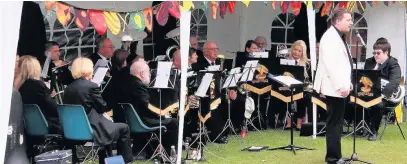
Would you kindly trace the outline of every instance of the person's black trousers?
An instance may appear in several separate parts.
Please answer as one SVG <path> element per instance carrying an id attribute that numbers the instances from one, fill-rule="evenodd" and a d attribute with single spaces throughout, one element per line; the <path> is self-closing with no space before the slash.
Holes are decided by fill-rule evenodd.
<path id="1" fill-rule="evenodd" d="M 344 111 L 345 113 L 346 100 L 345 98 L 341 98 L 326 96 L 327 104 L 327 110 L 326 131 L 326 147 L 327 151 L 325 159 L 326 162 L 334 162 L 342 158 L 341 149 L 341 136 L 343 129 Z"/>

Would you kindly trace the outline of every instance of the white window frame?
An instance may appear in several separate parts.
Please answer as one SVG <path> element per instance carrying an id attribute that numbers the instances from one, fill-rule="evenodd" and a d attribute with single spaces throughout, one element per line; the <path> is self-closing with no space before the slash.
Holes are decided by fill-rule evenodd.
<path id="1" fill-rule="evenodd" d="M 199 27 L 205 26 L 208 27 L 208 24 L 206 23 L 201 23 L 202 19 L 205 17 L 207 19 L 208 19 L 204 10 L 198 8 L 193 10 L 192 9 L 191 16 L 191 24 L 192 26 L 190 30 L 191 32 L 194 27 L 197 27 L 196 35 L 198 43 L 198 47 L 199 45 L 199 43 L 204 43 L 208 40 L 207 39 L 203 39 L 202 40 L 202 36 L 199 36 Z M 195 12 L 199 12 L 199 10 L 201 10 L 202 15 L 198 15 L 201 17 L 199 19 L 195 18 L 193 13 Z M 206 38 L 207 38 L 207 29 L 204 34 L 206 35 Z"/>
<path id="2" fill-rule="evenodd" d="M 294 43 L 287 43 L 287 34 L 289 29 L 294 29 L 294 27 L 293 25 L 295 21 L 295 17 L 294 20 L 291 22 L 287 22 L 290 20 L 288 19 L 290 14 L 295 15 L 291 13 L 286 12 L 286 20 L 284 23 L 279 17 L 279 15 L 284 13 L 279 13 L 273 21 L 277 19 L 278 20 L 284 25 L 282 26 L 275 26 L 271 25 L 271 29 L 270 34 L 271 35 L 273 29 L 284 29 L 285 32 L 284 43 L 278 42 L 274 42 L 272 41 L 273 39 L 269 38 L 271 39 L 271 46 L 276 45 L 276 46 L 279 45 L 283 44 L 287 46 L 287 47 L 292 45 Z"/>

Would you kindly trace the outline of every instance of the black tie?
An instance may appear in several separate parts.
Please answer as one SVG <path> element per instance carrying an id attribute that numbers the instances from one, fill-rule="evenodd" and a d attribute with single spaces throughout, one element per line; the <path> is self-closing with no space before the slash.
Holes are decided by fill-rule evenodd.
<path id="1" fill-rule="evenodd" d="M 215 64 L 215 62 L 211 62 L 211 66 L 214 66 Z"/>
<path id="2" fill-rule="evenodd" d="M 297 66 L 298 65 L 298 61 L 295 61 L 295 65 Z"/>
<path id="3" fill-rule="evenodd" d="M 375 70 L 380 70 L 382 64 L 379 63 L 377 69 Z"/>

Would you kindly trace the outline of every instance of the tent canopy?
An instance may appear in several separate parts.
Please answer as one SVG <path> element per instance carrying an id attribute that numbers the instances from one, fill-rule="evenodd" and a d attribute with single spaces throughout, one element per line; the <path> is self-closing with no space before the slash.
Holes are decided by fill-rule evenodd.
<path id="1" fill-rule="evenodd" d="M 152 6 L 152 1 L 102 1 L 97 1 L 99 2 L 91 1 L 62 1 L 64 2 L 75 7 L 85 9 L 91 9 L 107 11 L 126 12 L 137 11 L 142 10 L 146 8 L 148 8 Z"/>

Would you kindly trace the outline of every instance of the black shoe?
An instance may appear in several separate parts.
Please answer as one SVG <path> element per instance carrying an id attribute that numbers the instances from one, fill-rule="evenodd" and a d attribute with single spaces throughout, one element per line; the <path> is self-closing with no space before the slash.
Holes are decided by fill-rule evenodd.
<path id="1" fill-rule="evenodd" d="M 374 135 L 371 135 L 368 137 L 368 141 L 376 141 L 377 139 L 377 134 L 372 134 Z"/>
<path id="2" fill-rule="evenodd" d="M 228 138 L 225 136 L 221 137 L 220 137 L 215 141 L 213 142 L 220 144 L 227 144 L 228 142 Z"/>
<path id="3" fill-rule="evenodd" d="M 346 164 L 346 161 L 342 159 L 337 160 L 339 161 L 328 161 L 327 164 Z"/>

